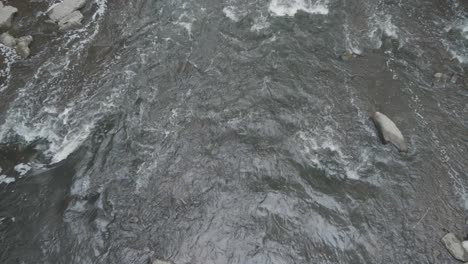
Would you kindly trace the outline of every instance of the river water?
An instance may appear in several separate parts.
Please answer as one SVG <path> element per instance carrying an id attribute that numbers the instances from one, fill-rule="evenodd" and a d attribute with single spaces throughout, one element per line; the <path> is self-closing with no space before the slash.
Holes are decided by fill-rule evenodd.
<path id="1" fill-rule="evenodd" d="M 53 4 L 52 0 L 6 1 L 19 9 L 13 32 L 33 35 L 32 56 L 22 61 L 11 49 L 0 45 L 0 168 L 0 263 L 150 263 L 158 259 L 181 263 L 456 263 L 439 241 L 448 230 L 462 237 L 467 235 L 468 189 L 468 3 L 464 0 L 429 1 L 373 0 L 226 0 L 222 1 L 206 0 L 90 0 L 82 11 L 85 17 L 81 28 L 62 33 L 46 22 L 45 11 Z M 408 141 L 409 153 L 400 153 L 390 145 L 382 145 L 369 116 L 375 111 L 383 112 L 396 122 Z M 341 56 L 347 51 L 355 56 Z"/>

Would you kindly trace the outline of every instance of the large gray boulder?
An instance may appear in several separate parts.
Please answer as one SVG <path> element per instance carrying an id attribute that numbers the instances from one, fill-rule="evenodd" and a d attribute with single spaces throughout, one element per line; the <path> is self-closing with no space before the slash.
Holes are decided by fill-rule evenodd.
<path id="1" fill-rule="evenodd" d="M 452 233 L 447 233 L 442 239 L 442 241 L 447 249 L 454 258 L 461 261 L 466 262 L 468 261 L 468 253 L 463 246 L 460 240 Z"/>
<path id="2" fill-rule="evenodd" d="M 12 48 L 16 46 L 17 40 L 7 32 L 0 34 L 0 43 L 4 44 L 4 45 Z"/>
<path id="3" fill-rule="evenodd" d="M 379 112 L 375 112 L 372 116 L 372 119 L 383 138 L 384 143 L 386 144 L 390 142 L 397 147 L 399 151 L 403 152 L 407 152 L 407 146 L 404 138 L 402 134 L 393 121 L 385 115 Z"/>
<path id="4" fill-rule="evenodd" d="M 54 6 L 49 13 L 49 17 L 52 21 L 57 22 L 73 13 L 75 11 L 80 9 L 86 4 L 86 0 L 64 0 L 64 1 Z"/>
<path id="5" fill-rule="evenodd" d="M 28 58 L 31 52 L 29 46 L 30 44 L 33 40 L 32 36 L 28 35 L 29 36 L 24 36 L 17 39 L 16 40 L 16 45 L 15 47 L 17 54 L 23 58 Z"/>
<path id="6" fill-rule="evenodd" d="M 2 29 L 6 29 L 10 27 L 11 27 L 11 23 L 13 15 L 18 11 L 17 8 L 10 6 L 4 6 L 2 2 L 0 2 L 0 28 Z"/>
<path id="7" fill-rule="evenodd" d="M 75 11 L 70 14 L 64 17 L 58 22 L 59 28 L 61 31 L 76 27 L 79 27 L 83 18 L 83 16 L 80 11 Z"/>

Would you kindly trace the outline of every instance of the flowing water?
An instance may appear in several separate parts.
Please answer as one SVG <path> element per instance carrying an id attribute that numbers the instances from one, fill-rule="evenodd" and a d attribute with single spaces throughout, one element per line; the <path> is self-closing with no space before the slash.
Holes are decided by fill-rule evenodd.
<path id="1" fill-rule="evenodd" d="M 51 0 L 6 1 L 20 10 L 15 20 L 15 32 L 33 35 L 32 56 L 22 61 L 11 48 L 0 45 L 0 183 L 0 263 L 150 263 L 158 259 L 181 263 L 456 263 L 439 240 L 449 230 L 461 237 L 467 235 L 468 189 L 468 3 L 464 0 L 429 1 L 373 0 L 190 0 L 87 0 L 82 28 L 60 33 L 46 21 L 45 11 L 55 2 Z M 405 135 L 410 151 L 402 154 L 390 145 L 382 145 L 369 116 L 375 111 L 383 112 L 395 121 Z M 440 71 L 442 78 L 432 77 Z M 355 56 L 342 56 L 347 51 Z"/>

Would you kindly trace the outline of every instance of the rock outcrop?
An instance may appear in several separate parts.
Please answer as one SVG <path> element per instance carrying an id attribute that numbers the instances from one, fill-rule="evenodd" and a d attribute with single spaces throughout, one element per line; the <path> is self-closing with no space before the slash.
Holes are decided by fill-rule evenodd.
<path id="1" fill-rule="evenodd" d="M 64 0 L 63 2 L 56 5 L 52 8 L 48 14 L 49 18 L 54 22 L 58 24 L 60 30 L 66 30 L 75 27 L 80 26 L 83 16 L 79 10 L 86 4 L 86 0 Z"/>
<path id="2" fill-rule="evenodd" d="M 17 8 L 10 6 L 4 6 L 2 2 L 0 2 L 0 29 L 6 29 L 10 27 L 11 27 L 11 22 L 14 15 L 18 10 L 17 9 Z"/>
<path id="3" fill-rule="evenodd" d="M 407 152 L 407 146 L 404 138 L 402 134 L 393 121 L 385 115 L 379 112 L 375 112 L 371 117 L 380 133 L 385 144 L 389 143 L 389 142 L 396 146 L 400 152 Z"/>
<path id="4" fill-rule="evenodd" d="M 447 249 L 454 258 L 461 261 L 466 262 L 468 261 L 468 253 L 463 246 L 460 240 L 452 233 L 447 233 L 442 239 L 442 241 Z"/>
<path id="5" fill-rule="evenodd" d="M 7 32 L 6 32 L 0 35 L 0 43 L 1 43 L 16 50 L 17 54 L 23 58 L 25 58 L 29 57 L 31 50 L 30 52 L 29 46 L 30 44 L 33 40 L 32 36 L 24 36 L 19 38 L 15 38 L 12 36 Z"/>

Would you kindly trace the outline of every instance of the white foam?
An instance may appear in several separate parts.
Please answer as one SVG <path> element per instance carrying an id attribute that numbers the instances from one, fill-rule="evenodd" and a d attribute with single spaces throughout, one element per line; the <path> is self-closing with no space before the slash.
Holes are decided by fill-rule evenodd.
<path id="1" fill-rule="evenodd" d="M 449 51 L 453 58 L 458 60 L 461 63 L 468 63 L 468 56 L 466 55 L 461 54 L 456 51 L 452 50 L 449 50 Z"/>
<path id="2" fill-rule="evenodd" d="M 270 25 L 270 24 L 267 20 L 267 18 L 262 15 L 258 17 L 257 16 L 254 20 L 254 23 L 251 28 L 250 30 L 253 31 L 258 32 L 264 29 L 269 27 Z"/>
<path id="3" fill-rule="evenodd" d="M 81 28 L 67 32 L 65 36 L 65 44 L 61 46 L 67 51 L 59 57 L 52 57 L 41 65 L 35 73 L 33 79 L 26 83 L 24 87 L 18 89 L 17 97 L 10 107 L 9 112 L 0 128 L 0 141 L 4 140 L 11 135 L 18 135 L 28 142 L 38 139 L 44 139 L 49 142 L 44 154 L 51 158 L 52 164 L 61 161 L 80 146 L 90 133 L 96 121 L 97 116 L 111 107 L 103 104 L 96 112 L 90 112 L 83 107 L 88 107 L 89 94 L 85 91 L 71 103 L 60 113 L 62 101 L 60 96 L 63 92 L 62 87 L 54 85 L 67 69 L 73 66 L 71 58 L 81 55 L 82 49 L 96 37 L 100 28 L 100 22 L 104 17 L 107 6 L 107 0 L 93 0 L 97 8 L 92 17 L 92 19 Z M 40 102 L 43 106 L 36 107 L 38 103 L 34 97 L 40 92 L 49 96 Z M 10 73 L 3 70 L 0 74 L 8 77 Z M 35 80 L 51 80 L 44 84 Z M 4 83 L 0 88 L 0 93 L 4 88 Z M 71 47 L 67 45 L 71 43 Z"/>
<path id="4" fill-rule="evenodd" d="M 378 20 L 378 24 L 385 34 L 386 36 L 391 37 L 397 39 L 398 37 L 398 28 L 391 22 L 392 18 L 390 15 L 386 15 L 384 20 Z"/>
<path id="5" fill-rule="evenodd" d="M 315 1 L 309 0 L 272 0 L 268 8 L 271 13 L 276 16 L 293 16 L 300 10 L 312 14 L 318 14 L 325 15 L 329 13 L 328 4 L 328 0 L 319 0 Z"/>
<path id="6" fill-rule="evenodd" d="M 455 43 L 450 43 L 443 39 L 443 43 L 447 48 L 450 53 L 454 59 L 456 59 L 461 63 L 468 63 L 468 53 L 466 49 L 464 44 L 460 44 L 467 40 L 468 40 L 468 23 L 467 19 L 462 21 L 458 21 L 453 25 L 449 26 L 446 30 L 449 31 L 449 30 L 454 28 L 461 31 L 461 39 L 458 41 L 453 42 Z"/>
<path id="7" fill-rule="evenodd" d="M 240 18 L 239 16 L 243 14 L 233 6 L 228 6 L 224 8 L 223 7 L 223 12 L 225 15 L 227 17 L 232 20 L 232 21 L 237 22 L 241 19 Z"/>
<path id="8" fill-rule="evenodd" d="M 0 184 L 4 184 L 2 183 L 9 184 L 15 182 L 15 178 L 11 177 L 7 177 L 6 175 L 0 175 Z"/>
<path id="9" fill-rule="evenodd" d="M 20 176 L 24 176 L 27 172 L 31 170 L 31 166 L 28 165 L 23 163 L 19 163 L 21 164 L 17 164 L 14 168 L 16 172 L 17 171 L 18 172 Z"/>
<path id="10" fill-rule="evenodd" d="M 3 64 L 4 68 L 0 70 L 0 78 L 4 79 L 3 83 L 0 86 L 0 92 L 2 92 L 8 87 L 11 77 L 11 68 L 13 64 L 18 58 L 14 49 L 6 46 L 2 44 L 0 44 L 0 51 L 4 58 Z"/>
<path id="11" fill-rule="evenodd" d="M 374 48 L 381 48 L 382 44 L 382 37 L 384 36 L 389 37 L 393 39 L 399 39 L 398 29 L 392 22 L 392 15 L 382 15 L 374 14 L 370 20 L 372 21 L 370 25 L 371 29 L 368 35 L 373 44 Z"/>
<path id="12" fill-rule="evenodd" d="M 363 52 L 359 47 L 359 41 L 357 41 L 355 40 L 350 32 L 349 26 L 346 22 L 344 25 L 345 43 L 346 50 L 354 54 L 362 54 Z"/>
<path id="13" fill-rule="evenodd" d="M 158 165 L 158 161 L 152 161 L 149 165 L 145 162 L 140 165 L 138 169 L 136 174 L 137 176 L 135 189 L 135 193 L 140 194 L 143 189 L 147 187 L 149 183 L 150 177 L 156 170 Z"/>
<path id="14" fill-rule="evenodd" d="M 59 147 L 55 147 L 57 148 L 52 150 L 54 154 L 51 163 L 53 164 L 61 161 L 65 159 L 83 143 L 87 138 L 91 132 L 91 131 L 94 126 L 93 124 L 86 125 L 75 133 L 71 133 L 66 136 L 61 143 Z"/>
<path id="15" fill-rule="evenodd" d="M 319 133 L 319 135 L 315 136 L 307 132 L 301 131 L 296 135 L 302 148 L 299 148 L 301 154 L 307 161 L 311 163 L 319 169 L 326 171 L 330 175 L 342 174 L 348 178 L 356 180 L 360 178 L 360 170 L 373 165 L 369 161 L 370 153 L 369 149 L 363 149 L 359 156 L 346 154 L 342 149 L 338 141 L 329 136 L 332 134 L 331 128 L 326 128 L 324 132 Z M 331 153 L 332 157 L 327 158 Z M 328 135 L 326 136 L 318 136 L 320 135 Z"/>

